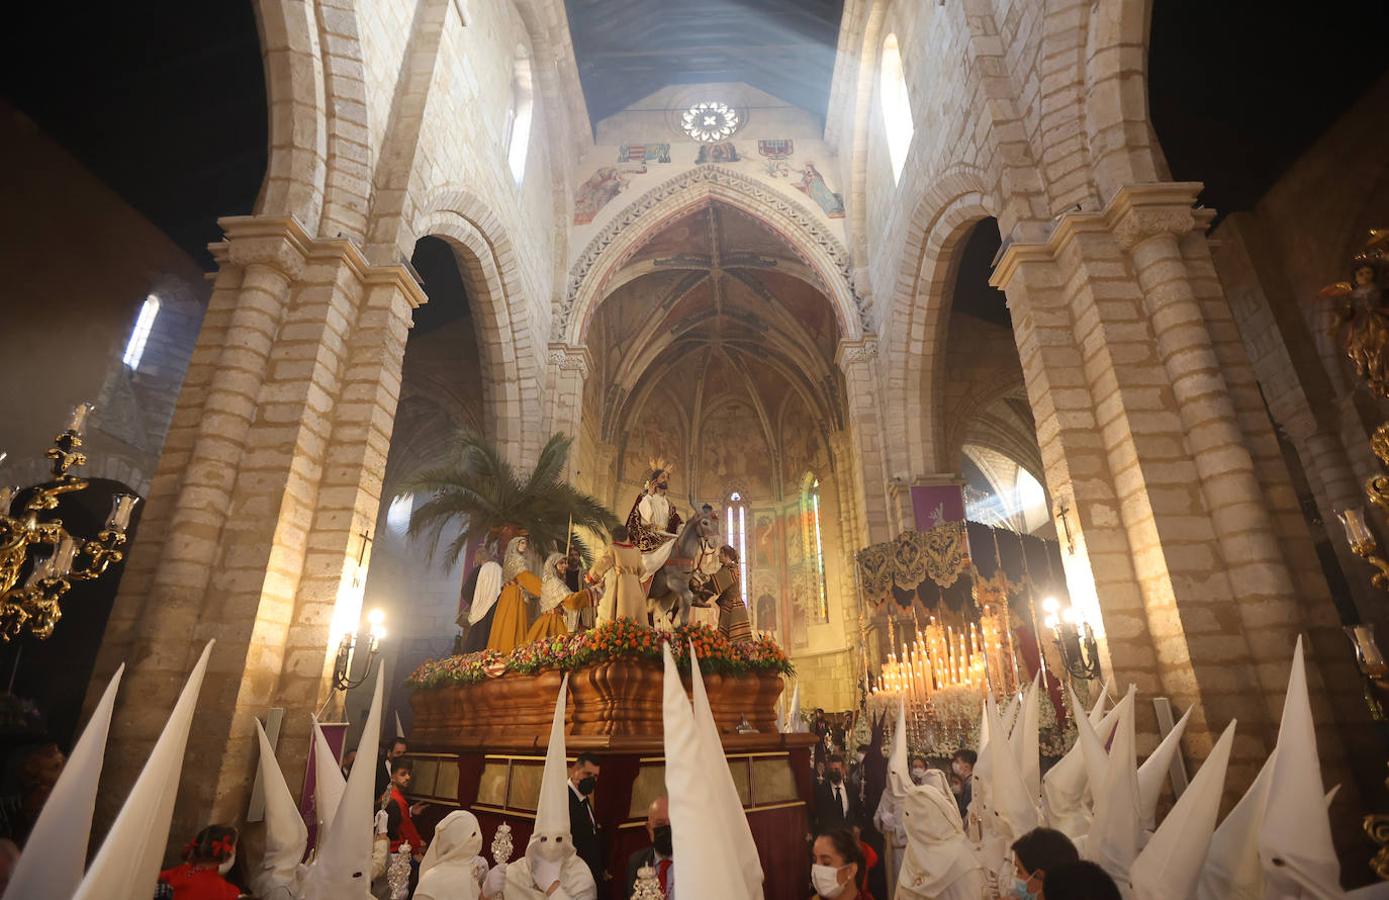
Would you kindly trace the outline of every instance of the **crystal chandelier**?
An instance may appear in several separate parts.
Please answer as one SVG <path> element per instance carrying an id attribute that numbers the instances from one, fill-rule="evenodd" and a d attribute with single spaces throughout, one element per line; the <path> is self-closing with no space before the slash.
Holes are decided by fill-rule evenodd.
<path id="1" fill-rule="evenodd" d="M 51 463 L 52 480 L 23 489 L 0 485 L 0 641 L 6 642 L 28 633 L 39 639 L 48 639 L 62 615 L 60 601 L 75 581 L 95 580 L 124 558 L 126 534 L 138 497 L 132 494 L 116 494 L 105 525 L 94 538 L 71 534 L 54 514 L 62 495 L 85 490 L 89 482 L 69 471 L 86 463 L 86 455 L 80 452 L 83 428 L 93 406 L 83 403 L 76 408 L 65 430 L 54 438 L 54 446 L 45 452 Z"/>

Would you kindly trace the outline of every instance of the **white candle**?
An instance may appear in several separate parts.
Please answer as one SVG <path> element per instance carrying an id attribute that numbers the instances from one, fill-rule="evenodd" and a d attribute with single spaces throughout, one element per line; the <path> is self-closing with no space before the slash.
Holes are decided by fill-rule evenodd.
<path id="1" fill-rule="evenodd" d="M 93 408 L 91 404 L 85 402 L 77 405 L 74 409 L 65 431 L 77 434 L 81 434 L 85 426 L 86 421 Z"/>
<path id="2" fill-rule="evenodd" d="M 139 497 L 132 494 L 118 494 L 113 497 L 112 507 L 105 525 L 107 530 L 124 531 L 128 528 L 134 508 L 139 501 Z"/>

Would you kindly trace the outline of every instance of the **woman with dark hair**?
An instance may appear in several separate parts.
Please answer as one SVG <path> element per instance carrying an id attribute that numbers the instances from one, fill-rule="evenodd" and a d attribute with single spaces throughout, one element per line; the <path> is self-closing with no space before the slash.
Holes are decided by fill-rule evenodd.
<path id="1" fill-rule="evenodd" d="M 1112 878 L 1096 863 L 1084 859 L 1057 866 L 1047 873 L 1044 892 L 1045 900 L 1122 900 L 1122 895 Z"/>
<path id="2" fill-rule="evenodd" d="M 873 900 L 866 886 L 867 864 L 861 844 L 849 829 L 835 829 L 818 835 L 813 846 L 811 879 L 815 893 L 810 900 Z"/>
<path id="3" fill-rule="evenodd" d="M 199 832 L 196 838 L 184 847 L 184 864 L 160 872 L 159 881 L 171 888 L 173 900 L 235 900 L 242 895 L 241 890 L 223 878 L 235 864 L 238 833 L 234 827 L 211 825 Z"/>

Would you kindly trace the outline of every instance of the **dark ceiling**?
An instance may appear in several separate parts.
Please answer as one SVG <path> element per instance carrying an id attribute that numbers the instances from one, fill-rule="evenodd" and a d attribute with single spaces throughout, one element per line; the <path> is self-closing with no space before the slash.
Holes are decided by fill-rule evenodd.
<path id="1" fill-rule="evenodd" d="M 628 107 L 656 90 L 670 85 L 717 82 L 744 82 L 823 118 L 827 109 L 843 0 L 566 0 L 569 24 L 590 119 L 594 123 Z"/>
<path id="2" fill-rule="evenodd" d="M 7 17 L 0 59 L 0 92 L 205 266 L 212 267 L 204 245 L 220 237 L 216 217 L 250 212 L 266 165 L 267 132 L 264 76 L 251 0 L 199 3 L 182 0 L 148 0 L 138 4 L 86 4 L 77 15 L 41 4 L 17 4 Z M 1295 19 L 1248 0 L 1164 0 L 1153 4 L 1150 106 L 1155 127 L 1175 177 L 1206 182 L 1205 203 L 1224 212 L 1250 208 L 1281 173 L 1389 67 L 1382 39 L 1389 25 L 1389 4 L 1329 0 L 1297 7 Z M 591 118 L 595 121 L 668 84 L 739 79 L 822 115 L 826 104 L 840 13 L 840 0 L 566 0 Z"/>

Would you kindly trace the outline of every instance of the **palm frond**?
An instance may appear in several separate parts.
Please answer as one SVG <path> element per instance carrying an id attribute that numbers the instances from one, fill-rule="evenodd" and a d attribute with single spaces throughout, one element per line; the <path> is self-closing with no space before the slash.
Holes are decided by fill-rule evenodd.
<path id="1" fill-rule="evenodd" d="M 401 480 L 401 489 L 429 498 L 413 510 L 409 530 L 410 536 L 428 538 L 430 557 L 449 528 L 459 529 L 446 551 L 449 562 L 455 562 L 473 538 L 509 526 L 526 530 L 534 547 L 544 552 L 563 548 L 574 527 L 609 532 L 620 520 L 596 499 L 581 492 L 561 480 L 573 440 L 557 433 L 546 442 L 534 467 L 522 477 L 490 442 L 473 432 L 462 431 L 453 439 L 448 463 L 427 468 Z M 581 552 L 588 558 L 586 546 Z"/>

